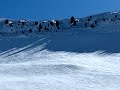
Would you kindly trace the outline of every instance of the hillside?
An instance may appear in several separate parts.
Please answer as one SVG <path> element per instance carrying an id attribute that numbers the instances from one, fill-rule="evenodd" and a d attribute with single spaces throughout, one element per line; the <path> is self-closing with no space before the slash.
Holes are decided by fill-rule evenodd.
<path id="1" fill-rule="evenodd" d="M 36 21 L 18 20 L 4 19 L 0 19 L 0 34 L 1 38 L 0 41 L 2 42 L 0 51 L 3 51 L 1 52 L 14 48 L 21 48 L 26 46 L 32 44 L 33 48 L 34 46 L 38 46 L 46 43 L 46 45 L 42 48 L 52 51 L 61 51 L 74 52 L 78 52 L 82 53 L 87 52 L 104 51 L 108 53 L 117 53 L 120 51 L 119 47 L 120 45 L 120 41 L 118 40 L 120 37 L 120 29 L 119 31 L 120 25 L 120 12 L 106 12 L 108 13 L 103 13 L 101 14 L 90 16 L 83 18 L 77 18 L 75 19 L 76 23 L 76 25 L 73 25 L 73 23 L 70 23 L 70 19 L 58 20 L 57 21 L 59 21 L 59 30 L 57 26 L 56 27 L 56 20 L 42 21 Z M 41 40 L 39 43 L 39 39 L 43 39 L 41 43 Z M 12 43 L 8 46 L 6 44 L 8 43 Z M 34 42 L 38 42 L 36 43 L 34 45 Z"/>
<path id="2" fill-rule="evenodd" d="M 120 90 L 119 82 L 120 84 L 120 47 L 119 49 L 120 43 L 120 12 L 108 12 L 100 14 L 94 15 L 83 18 L 75 18 L 71 24 L 69 19 L 58 20 L 40 21 L 19 20 L 15 20 L 4 18 L 0 18 L 0 90 L 69 90 Z"/>

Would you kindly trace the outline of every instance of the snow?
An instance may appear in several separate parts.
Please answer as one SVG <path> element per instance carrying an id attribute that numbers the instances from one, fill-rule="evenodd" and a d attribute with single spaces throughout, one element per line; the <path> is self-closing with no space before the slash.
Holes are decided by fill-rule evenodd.
<path id="1" fill-rule="evenodd" d="M 23 22 L 27 23 L 27 20 L 22 19 L 18 21 L 20 21 L 20 23 Z"/>
<path id="2" fill-rule="evenodd" d="M 1 77 L 0 82 L 1 90 L 11 90 L 9 89 L 16 90 L 27 90 L 25 89 L 34 90 L 61 90 L 67 90 L 65 89 L 75 90 L 79 89 L 86 90 L 104 90 L 102 89 L 109 90 L 115 90 L 119 88 L 120 74 L 119 62 L 120 58 L 120 54 L 114 54 L 108 55 L 100 54 L 99 52 L 89 53 L 84 53 L 80 54 L 80 53 L 60 52 L 52 52 L 45 50 L 33 54 L 27 52 L 29 52 L 30 51 L 22 52 L 13 56 L 10 56 L 5 58 L 1 58 L 2 62 L 0 66 L 0 75 Z M 11 58 L 12 60 L 9 59 Z"/>
<path id="3" fill-rule="evenodd" d="M 56 20 L 50 20 L 54 23 L 56 23 Z"/>
<path id="4" fill-rule="evenodd" d="M 0 22 L 0 90 L 69 90 L 119 90 L 120 88 L 120 67 L 119 69 L 120 63 L 120 47 L 119 49 L 120 43 L 120 30 L 119 32 L 120 22 L 118 18 L 117 21 L 114 17 L 115 12 L 111 15 L 110 13 L 102 13 L 104 14 L 94 15 L 92 20 L 90 22 L 91 24 L 95 20 L 99 21 L 95 28 L 91 28 L 89 27 L 85 28 L 84 25 L 88 17 L 80 19 L 78 19 L 77 26 L 71 27 L 68 19 L 60 20 L 60 27 L 61 29 L 56 32 L 56 28 L 55 26 L 49 31 L 45 31 L 37 32 L 37 27 L 39 26 L 34 26 L 34 21 L 28 21 L 24 27 L 20 28 L 17 21 L 13 21 L 13 28 L 14 32 L 11 31 L 11 27 L 4 25 L 4 20 Z M 27 36 L 20 33 L 19 30 L 22 31 L 27 31 L 24 33 L 28 34 Z M 30 27 L 33 31 L 32 33 L 27 32 Z M 47 26 L 48 22 L 44 22 L 43 26 Z M 106 19 L 106 21 L 101 21 L 102 17 Z M 115 21 L 111 21 L 110 18 L 115 19 Z"/>

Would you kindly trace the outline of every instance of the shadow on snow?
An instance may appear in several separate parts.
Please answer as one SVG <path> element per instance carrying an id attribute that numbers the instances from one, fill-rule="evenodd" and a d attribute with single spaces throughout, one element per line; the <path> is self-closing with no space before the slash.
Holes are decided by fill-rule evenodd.
<path id="1" fill-rule="evenodd" d="M 85 32 L 81 32 L 79 33 L 74 35 L 73 33 L 67 34 L 62 36 L 61 33 L 56 34 L 56 35 L 40 37 L 29 37 L 11 38 L 4 38 L 0 39 L 1 44 L 0 45 L 0 52 L 1 50 L 0 56 L 4 55 L 4 54 L 10 53 L 10 54 L 8 56 L 14 55 L 21 52 L 29 50 L 31 50 L 42 45 L 44 45 L 44 46 L 33 51 L 33 53 L 39 52 L 46 49 L 52 51 L 61 51 L 70 52 L 85 53 L 89 53 L 97 51 L 104 51 L 106 53 L 120 53 L 120 33 L 95 33 L 91 32 L 87 33 Z M 14 52 L 12 53 L 9 52 Z"/>

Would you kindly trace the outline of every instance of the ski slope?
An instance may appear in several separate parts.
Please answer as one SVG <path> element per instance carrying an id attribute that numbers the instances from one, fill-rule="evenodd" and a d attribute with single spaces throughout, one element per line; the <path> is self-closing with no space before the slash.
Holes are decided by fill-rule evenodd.
<path id="1" fill-rule="evenodd" d="M 120 28 L 120 12 L 107 12 L 102 14 L 92 15 L 92 19 L 88 20 L 90 16 L 83 18 L 77 18 L 76 26 L 71 27 L 69 19 L 59 20 L 60 24 L 60 30 L 55 25 L 55 20 L 51 20 L 54 24 L 53 26 L 49 26 L 49 21 L 38 21 L 38 25 L 34 25 L 36 21 L 32 21 L 20 20 L 21 21 L 15 20 L 8 19 L 11 21 L 7 24 L 5 24 L 5 19 L 0 19 L 0 90 L 69 90 L 119 90 L 120 88 L 120 84 L 119 86 L 120 80 L 120 47 L 119 49 L 120 43 Z M 39 31 L 39 25 L 41 24 L 43 28 Z M 92 23 L 96 27 L 90 28 Z M 48 30 L 44 30 L 44 27 L 50 28 Z M 12 26 L 9 25 L 12 21 Z M 22 22 L 25 22 L 24 26 Z M 97 21 L 96 24 L 93 22 Z M 32 32 L 29 31 L 31 28 Z M 84 24 L 87 23 L 87 26 Z"/>

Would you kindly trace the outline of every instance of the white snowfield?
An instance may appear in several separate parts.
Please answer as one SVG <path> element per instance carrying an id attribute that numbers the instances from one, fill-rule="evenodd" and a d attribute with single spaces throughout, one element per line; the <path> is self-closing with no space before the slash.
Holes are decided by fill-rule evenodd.
<path id="1" fill-rule="evenodd" d="M 43 23 L 40 21 L 37 22 L 33 21 L 28 21 L 24 20 L 16 21 L 10 20 L 11 23 L 12 21 L 12 25 L 8 23 L 4 24 L 6 19 L 0 19 L 0 90 L 120 90 L 120 17 L 119 12 L 109 12 L 100 14 L 97 15 L 93 15 L 89 22 L 90 17 L 82 18 L 78 18 L 75 26 L 70 26 L 70 19 L 60 20 L 60 27 L 59 31 L 55 25 L 56 24 L 55 20 L 51 20 L 54 24 L 53 26 L 47 25 L 51 22 L 46 21 Z M 42 26 L 42 30 L 41 28 L 39 33 L 39 27 L 40 23 Z M 90 27 L 93 23 L 94 27 Z M 46 26 L 47 30 L 43 30 Z M 87 25 L 84 24 L 87 23 Z"/>

